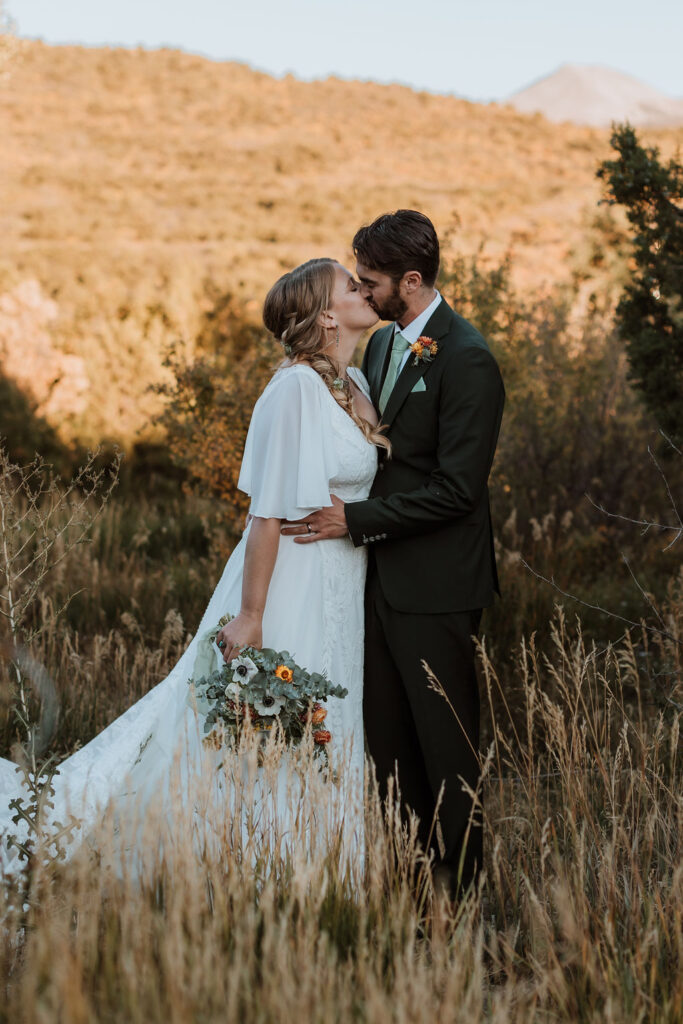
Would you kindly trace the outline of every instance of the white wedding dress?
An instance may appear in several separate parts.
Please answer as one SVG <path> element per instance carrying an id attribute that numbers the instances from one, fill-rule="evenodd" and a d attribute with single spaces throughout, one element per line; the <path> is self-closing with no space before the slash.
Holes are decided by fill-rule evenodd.
<path id="1" fill-rule="evenodd" d="M 112 803 L 124 810 L 127 801 L 158 806 L 165 785 L 191 789 L 192 775 L 207 769 L 202 722 L 188 702 L 189 684 L 202 637 L 225 615 L 239 612 L 245 551 L 249 526 L 227 563 L 192 641 L 170 674 L 94 739 L 60 763 L 51 820 L 64 822 L 70 812 L 81 822 L 79 838 L 87 837 Z M 364 751 L 362 711 L 363 643 L 363 599 L 367 552 L 346 538 L 299 545 L 290 537 L 281 537 L 263 619 L 263 647 L 289 651 L 300 666 L 322 673 L 349 690 L 345 699 L 329 698 L 326 725 L 333 737 L 328 747 L 331 764 L 344 764 L 343 793 L 362 805 Z M 296 365 L 278 369 L 254 407 L 238 487 L 251 496 L 251 515 L 297 520 L 330 503 L 330 493 L 348 501 L 367 498 L 377 467 L 377 451 L 330 393 L 318 374 L 311 367 Z M 24 794 L 14 763 L 0 758 L 0 871 L 12 872 L 17 866 L 16 849 L 6 849 L 8 835 L 26 836 L 20 825 L 13 824 L 9 801 Z M 362 824 L 357 815 L 353 823 L 355 850 L 363 851 Z M 367 383 L 359 369 L 348 368 L 356 384 L 368 395 Z M 181 755 L 184 762 L 179 775 L 170 771 Z M 228 814 L 232 806 L 229 793 L 222 792 Z M 223 663 L 217 648 L 215 667 Z"/>

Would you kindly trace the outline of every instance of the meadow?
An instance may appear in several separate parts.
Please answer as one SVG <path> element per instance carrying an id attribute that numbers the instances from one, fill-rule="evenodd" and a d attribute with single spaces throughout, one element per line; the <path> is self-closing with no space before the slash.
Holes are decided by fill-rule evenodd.
<path id="1" fill-rule="evenodd" d="M 680 751 L 683 575 L 674 536 L 681 461 L 663 442 L 628 383 L 622 348 L 610 328 L 611 309 L 597 304 L 579 325 L 563 300 L 527 305 L 502 268 L 489 274 L 465 259 L 446 266 L 441 287 L 486 332 L 502 364 L 509 394 L 506 424 L 492 482 L 503 599 L 485 615 L 480 658 L 484 726 L 481 793 L 485 824 L 485 872 L 478 892 L 454 909 L 435 896 L 412 834 L 402 831 L 393 804 L 381 808 L 370 786 L 365 807 L 368 848 L 363 872 L 341 870 L 333 847 L 320 840 L 306 857 L 276 836 L 248 857 L 220 809 L 173 835 L 173 855 L 151 863 L 143 885 L 117 864 L 107 819 L 89 851 L 66 865 L 37 859 L 19 903 L 12 885 L 1 945 L 5 984 L 1 1021 L 293 1020 L 398 1021 L 437 1016 L 445 1021 L 677 1021 L 682 1019 L 683 812 Z M 84 744 L 167 674 L 189 640 L 240 528 L 245 508 L 231 483 L 248 410 L 275 356 L 269 342 L 241 320 L 232 302 L 229 316 L 208 318 L 221 337 L 206 333 L 198 362 L 178 365 L 164 424 L 175 461 L 143 447 L 122 463 L 119 485 L 104 501 L 113 455 L 106 450 L 45 527 L 46 495 L 31 507 L 31 491 L 16 492 L 22 473 L 4 464 L 3 515 L 13 508 L 22 527 L 4 532 L 27 560 L 51 537 L 58 565 L 44 574 L 24 605 L 20 637 L 55 683 L 59 714 L 48 751 L 60 758 Z M 2 662 L 1 753 L 6 756 L 21 737 L 10 661 Z M 25 416 L 14 443 L 25 448 L 46 425 Z M 648 529 L 604 514 L 595 504 L 658 526 Z M 233 377 L 220 372 L 248 336 Z M 39 703 L 26 688 L 27 717 L 39 719 Z M 52 436 L 58 459 L 76 458 Z"/>
<path id="2" fill-rule="evenodd" d="M 558 608 L 547 625 L 547 643 L 530 636 L 509 653 L 513 664 L 497 669 L 484 638 L 481 653 L 482 696 L 488 715 L 480 794 L 485 822 L 485 872 L 477 893 L 454 909 L 434 895 L 412 832 L 401 828 L 394 799 L 381 808 L 370 785 L 366 800 L 366 857 L 363 869 L 339 866 L 338 851 L 326 832 L 305 831 L 326 789 L 312 765 L 303 763 L 313 795 L 302 807 L 296 836 L 242 839 L 220 805 L 175 831 L 161 858 L 151 844 L 143 882 L 119 862 L 108 816 L 81 854 L 66 864 L 37 857 L 19 899 L 16 882 L 4 889 L 2 1021 L 207 1021 L 230 1020 L 375 1022 L 430 1019 L 458 1022 L 680 1021 L 683 1017 L 683 813 L 680 760 L 682 579 L 661 607 L 663 632 L 636 631 L 612 645 L 590 641 L 574 618 Z M 140 504 L 133 515 L 112 500 L 85 547 L 76 547 L 36 602 L 32 654 L 55 675 L 60 703 L 58 730 L 50 748 L 61 755 L 78 747 L 162 677 L 178 657 L 220 563 L 215 544 L 205 546 L 206 524 L 176 503 Z M 50 617 L 66 588 L 87 587 L 58 621 Z M 3 750 L 18 730 L 9 714 Z M 237 799 L 249 805 L 250 788 L 237 786 Z M 243 777 L 227 759 L 230 784 Z"/>
<path id="3" fill-rule="evenodd" d="M 503 597 L 484 616 L 479 659 L 484 725 L 481 752 L 486 867 L 478 891 L 456 908 L 437 897 L 412 835 L 367 785 L 365 864 L 343 869 L 325 836 L 304 838 L 312 807 L 304 805 L 294 847 L 279 835 L 248 853 L 220 806 L 173 834 L 168 856 L 154 857 L 142 884 L 117 862 L 108 817 L 90 846 L 68 863 L 35 857 L 22 889 L 2 887 L 0 1022 L 299 1021 L 606 1022 L 683 1022 L 683 811 L 681 762 L 683 578 L 680 560 L 683 459 L 660 433 L 629 382 L 624 347 L 613 326 L 614 302 L 629 273 L 627 232 L 618 216 L 597 206 L 596 164 L 607 154 L 607 134 L 396 87 L 332 81 L 304 84 L 173 52 L 93 50 L 22 43 L 0 91 L 8 201 L 0 212 L 5 247 L 0 258 L 0 335 L 17 311 L 7 299 L 23 281 L 38 280 L 40 296 L 19 320 L 27 347 L 80 358 L 91 387 L 84 407 L 48 406 L 9 375 L 0 373 L 0 651 L 0 757 L 21 756 L 16 745 L 45 714 L 28 675 L 18 690 L 9 649 L 21 648 L 46 670 L 54 690 L 54 729 L 38 753 L 61 759 L 90 740 L 167 674 L 190 639 L 244 521 L 245 505 L 234 484 L 251 407 L 279 356 L 257 321 L 260 298 L 280 269 L 329 247 L 342 254 L 357 224 L 382 209 L 411 204 L 430 212 L 447 239 L 439 288 L 486 336 L 502 368 L 508 402 L 490 486 Z M 409 147 L 418 123 L 425 128 L 419 158 L 396 162 L 397 144 Z M 313 792 L 324 801 L 324 781 L 304 763 Z M 28 470 L 36 450 L 55 468 Z M 655 136 L 666 152 L 676 144 L 671 131 Z"/>

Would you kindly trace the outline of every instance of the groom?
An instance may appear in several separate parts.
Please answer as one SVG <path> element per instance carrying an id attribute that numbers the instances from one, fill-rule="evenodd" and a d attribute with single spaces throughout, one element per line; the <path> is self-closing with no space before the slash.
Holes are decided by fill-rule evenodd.
<path id="1" fill-rule="evenodd" d="M 441 297 L 434 287 L 439 267 L 439 242 L 431 221 L 419 212 L 399 209 L 360 229 L 353 240 L 357 276 L 367 300 L 388 325 L 373 333 L 362 366 L 392 447 L 391 458 L 379 450 L 380 465 L 368 500 L 345 503 L 332 495 L 333 505 L 307 517 L 312 533 L 299 541 L 307 543 L 350 534 L 355 545 L 368 545 L 369 557 L 366 599 L 364 718 L 369 752 L 375 763 L 381 796 L 386 796 L 388 778 L 397 771 L 404 809 L 417 814 L 422 848 L 434 850 L 439 881 L 456 897 L 474 880 L 482 861 L 481 822 L 462 780 L 474 791 L 478 782 L 479 705 L 473 637 L 478 631 L 483 607 L 490 605 L 498 588 L 487 485 L 502 416 L 504 390 L 498 366 L 483 337 Z M 432 820 L 442 786 L 443 792 L 438 814 L 445 851 L 441 858 Z M 444 689 L 447 700 L 430 687 L 421 661 L 425 660 Z M 283 533 L 304 533 L 300 526 L 283 526 Z"/>

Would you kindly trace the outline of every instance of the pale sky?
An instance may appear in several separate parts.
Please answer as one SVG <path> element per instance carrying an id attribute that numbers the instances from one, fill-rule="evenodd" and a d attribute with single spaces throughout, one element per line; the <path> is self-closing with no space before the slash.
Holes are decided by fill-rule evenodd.
<path id="1" fill-rule="evenodd" d="M 227 0 L 5 0 L 21 36 L 55 42 L 155 47 L 172 46 L 218 59 L 239 60 L 276 75 L 290 71 L 305 80 L 335 74 L 345 77 L 399 82 L 439 92 L 451 92 L 474 99 L 500 99 L 567 62 L 604 65 L 632 74 L 670 95 L 683 97 L 683 0 L 525 0 Z"/>

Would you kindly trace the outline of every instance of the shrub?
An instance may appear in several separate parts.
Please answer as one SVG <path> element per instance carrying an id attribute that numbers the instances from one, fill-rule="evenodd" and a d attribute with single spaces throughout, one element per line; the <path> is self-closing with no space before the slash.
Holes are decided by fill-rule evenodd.
<path id="1" fill-rule="evenodd" d="M 617 308 L 617 325 L 626 345 L 632 379 L 643 397 L 647 407 L 667 434 L 677 440 L 683 439 L 683 208 L 683 165 L 674 158 L 663 164 L 657 148 L 642 146 L 631 126 L 621 125 L 613 131 L 611 141 L 618 158 L 602 162 L 597 175 L 606 182 L 608 202 L 624 206 L 633 231 L 633 259 L 635 268 Z"/>
<path id="2" fill-rule="evenodd" d="M 177 348 L 170 351 L 166 363 L 173 375 L 173 383 L 155 388 L 168 401 L 157 421 L 165 428 L 170 452 L 176 463 L 187 472 L 194 493 L 219 499 L 227 522 L 236 535 L 241 530 L 249 502 L 248 497 L 237 489 L 241 460 L 253 406 L 275 368 L 277 354 L 274 344 L 265 331 L 255 327 L 242 315 L 231 296 L 219 296 L 214 307 L 206 314 L 197 342 L 198 357 L 191 362 L 185 361 Z"/>

